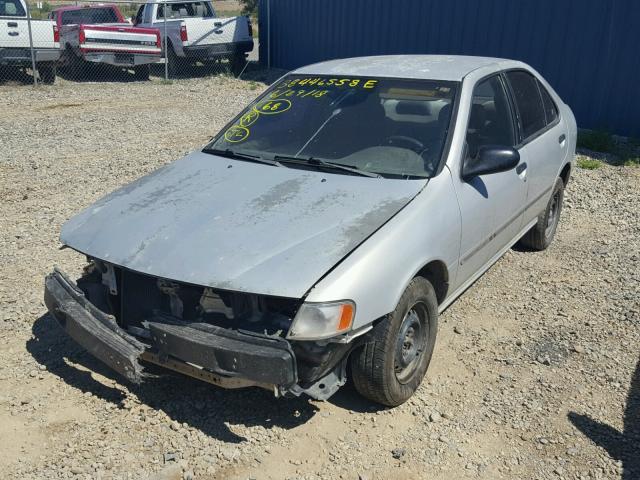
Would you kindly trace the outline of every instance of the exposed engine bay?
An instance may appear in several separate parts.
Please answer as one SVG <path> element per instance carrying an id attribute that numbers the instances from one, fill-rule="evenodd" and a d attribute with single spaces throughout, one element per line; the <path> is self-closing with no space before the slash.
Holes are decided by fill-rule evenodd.
<path id="1" fill-rule="evenodd" d="M 149 333 L 144 326 L 145 322 L 159 316 L 169 316 L 175 319 L 190 323 L 205 323 L 225 328 L 250 331 L 268 336 L 285 337 L 290 327 L 294 316 L 301 303 L 301 300 L 262 296 L 238 292 L 228 292 L 205 287 L 186 284 L 149 276 L 118 267 L 98 260 L 93 260 L 84 268 L 84 274 L 77 284 L 91 302 L 104 311 L 114 315 L 119 325 L 133 335 L 144 338 L 149 338 Z"/>

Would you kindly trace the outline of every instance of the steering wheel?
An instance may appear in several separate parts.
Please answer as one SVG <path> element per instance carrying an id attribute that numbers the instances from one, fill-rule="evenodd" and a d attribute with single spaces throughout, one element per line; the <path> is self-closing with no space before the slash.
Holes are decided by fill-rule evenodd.
<path id="1" fill-rule="evenodd" d="M 398 135 L 392 135 L 394 136 L 387 137 L 384 142 L 386 145 L 403 147 L 402 143 L 407 148 L 421 155 L 426 149 L 424 144 L 418 140 L 414 138 L 408 136 Z"/>
<path id="2" fill-rule="evenodd" d="M 429 147 L 427 147 L 420 141 L 412 137 L 400 135 L 394 135 L 385 139 L 384 143 L 391 146 L 395 145 L 400 146 L 404 144 L 403 146 L 416 153 L 423 158 L 424 166 L 427 171 L 434 171 L 436 166 L 435 161 L 431 156 L 424 155 L 429 151 Z"/>

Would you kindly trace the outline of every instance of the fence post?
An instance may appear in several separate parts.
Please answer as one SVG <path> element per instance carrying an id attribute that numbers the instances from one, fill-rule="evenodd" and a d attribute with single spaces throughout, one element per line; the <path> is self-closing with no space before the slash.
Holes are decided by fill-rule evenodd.
<path id="1" fill-rule="evenodd" d="M 165 67 L 165 81 L 168 81 L 169 77 L 168 52 L 169 45 L 168 41 L 167 26 L 167 5 L 166 0 L 163 5 L 164 33 L 164 45 Z"/>
<path id="2" fill-rule="evenodd" d="M 271 67 L 271 19 L 270 4 L 270 0 L 267 0 L 267 65 L 270 70 Z"/>
<path id="3" fill-rule="evenodd" d="M 28 32 L 29 38 L 29 44 L 31 59 L 32 66 L 33 80 L 34 86 L 37 86 L 38 82 L 37 81 L 37 74 L 35 52 L 33 42 L 33 38 L 31 20 L 31 11 L 28 0 L 27 2 L 25 2 L 27 13 Z"/>

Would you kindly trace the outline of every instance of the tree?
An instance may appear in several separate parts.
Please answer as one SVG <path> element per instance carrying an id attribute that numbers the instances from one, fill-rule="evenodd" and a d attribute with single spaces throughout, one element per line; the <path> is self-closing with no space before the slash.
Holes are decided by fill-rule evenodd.
<path id="1" fill-rule="evenodd" d="M 258 5 L 258 0 L 240 0 L 240 2 L 243 6 L 243 8 L 242 13 L 246 15 L 250 15 L 254 16 L 257 15 Z"/>

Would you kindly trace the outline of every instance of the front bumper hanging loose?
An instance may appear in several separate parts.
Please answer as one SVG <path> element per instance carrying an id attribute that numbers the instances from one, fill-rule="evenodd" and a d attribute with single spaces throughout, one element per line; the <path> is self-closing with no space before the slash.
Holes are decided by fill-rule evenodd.
<path id="1" fill-rule="evenodd" d="M 146 360 L 176 371 L 200 378 L 226 388 L 236 388 L 254 385 L 286 392 L 297 383 L 296 359 L 290 345 L 285 339 L 268 337 L 250 332 L 236 331 L 201 323 L 192 324 L 161 316 L 149 319 L 146 325 L 151 333 L 150 344 L 143 343 L 120 327 L 113 316 L 103 312 L 93 305 L 79 288 L 57 269 L 45 278 L 45 303 L 49 311 L 71 338 L 102 362 L 134 383 L 140 383 L 144 377 L 143 368 L 138 360 Z"/>

